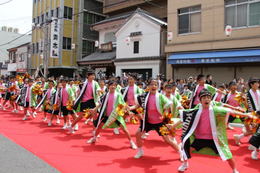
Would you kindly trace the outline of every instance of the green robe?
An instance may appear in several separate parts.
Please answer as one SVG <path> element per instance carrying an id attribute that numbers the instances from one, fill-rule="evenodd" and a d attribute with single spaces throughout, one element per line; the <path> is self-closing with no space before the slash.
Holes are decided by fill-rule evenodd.
<path id="1" fill-rule="evenodd" d="M 232 154 L 229 148 L 228 144 L 228 140 L 226 130 L 226 119 L 227 115 L 232 111 L 229 109 L 218 106 L 215 106 L 211 104 L 209 108 L 209 114 L 210 122 L 212 133 L 213 140 L 215 144 L 220 156 L 222 160 L 227 160 L 232 158 Z M 181 118 L 183 121 L 183 127 L 182 144 L 181 149 L 185 160 L 189 159 L 188 158 L 189 153 L 187 151 L 187 145 L 190 141 L 190 138 L 195 137 L 194 134 L 195 131 L 199 122 L 202 110 L 202 105 L 199 105 L 199 107 L 193 109 L 181 111 Z"/>
<path id="2" fill-rule="evenodd" d="M 101 120 L 103 116 L 107 116 L 109 117 L 107 121 L 103 126 L 102 128 L 115 128 L 119 126 L 115 123 L 114 123 L 109 126 L 107 125 L 112 121 L 116 120 L 119 121 L 126 129 L 126 125 L 123 117 L 116 114 L 116 109 L 119 104 L 125 104 L 125 103 L 121 94 L 122 93 L 120 93 L 116 91 L 114 94 L 114 105 L 113 110 L 111 114 L 112 115 L 106 115 L 107 103 L 108 105 L 109 92 L 105 95 L 103 100 L 101 104 L 100 112 L 98 120 L 98 123 L 97 128 L 101 122 Z"/>

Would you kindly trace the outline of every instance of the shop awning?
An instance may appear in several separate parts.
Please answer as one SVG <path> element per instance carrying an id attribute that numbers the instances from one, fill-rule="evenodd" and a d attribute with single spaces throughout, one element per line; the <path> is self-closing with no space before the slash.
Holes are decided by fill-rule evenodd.
<path id="1" fill-rule="evenodd" d="M 171 54 L 168 58 L 168 64 L 207 64 L 228 63 L 243 63 L 256 62 L 260 62 L 260 49 L 248 49 L 246 50 L 242 50 L 222 51 L 202 52 L 192 53 L 185 53 L 179 54 L 181 53 Z"/>

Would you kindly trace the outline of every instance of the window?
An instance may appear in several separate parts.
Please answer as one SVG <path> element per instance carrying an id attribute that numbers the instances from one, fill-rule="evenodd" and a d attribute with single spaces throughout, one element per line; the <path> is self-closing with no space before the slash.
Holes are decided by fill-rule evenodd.
<path id="1" fill-rule="evenodd" d="M 25 55 L 23 53 L 19 55 L 19 62 L 23 62 L 24 61 L 24 57 Z"/>
<path id="2" fill-rule="evenodd" d="M 41 23 L 40 22 L 40 17 L 38 15 L 37 20 L 37 24 Z"/>
<path id="3" fill-rule="evenodd" d="M 44 15 L 42 15 L 41 18 L 41 23 L 44 23 Z"/>
<path id="4" fill-rule="evenodd" d="M 139 52 L 139 41 L 135 41 L 133 42 L 134 46 L 134 54 L 138 54 Z"/>
<path id="5" fill-rule="evenodd" d="M 183 8 L 178 10 L 178 33 L 180 34 L 189 33 L 200 32 L 201 30 L 201 6 L 199 5 L 197 6 L 190 7 L 186 8 Z"/>
<path id="6" fill-rule="evenodd" d="M 46 16 L 45 19 L 48 20 L 49 18 L 49 13 L 47 11 L 45 15 Z"/>
<path id="7" fill-rule="evenodd" d="M 60 7 L 56 8 L 56 16 L 58 19 L 59 15 L 59 8 Z"/>
<path id="8" fill-rule="evenodd" d="M 54 10 L 51 10 L 51 17 L 54 17 Z"/>
<path id="9" fill-rule="evenodd" d="M 88 56 L 89 55 L 95 51 L 95 43 L 93 41 L 83 40 L 82 53 L 83 58 L 84 56 Z"/>
<path id="10" fill-rule="evenodd" d="M 226 0 L 225 3 L 225 25 L 230 25 L 233 27 L 244 27 L 260 25 L 260 0 Z"/>
<path id="11" fill-rule="evenodd" d="M 39 51 L 39 43 L 37 41 L 36 46 L 36 53 L 40 52 Z"/>
<path id="12" fill-rule="evenodd" d="M 36 44 L 32 43 L 32 54 L 36 53 L 35 52 L 35 45 Z"/>
<path id="13" fill-rule="evenodd" d="M 71 38 L 63 37 L 63 49 L 70 50 L 71 50 Z"/>
<path id="14" fill-rule="evenodd" d="M 112 42 L 116 42 L 116 38 L 114 32 L 107 32 L 109 33 L 105 33 L 104 38 L 104 43 Z"/>
<path id="15" fill-rule="evenodd" d="M 67 19 L 72 19 L 72 15 L 73 11 L 72 8 L 64 6 L 64 18 Z"/>
<path id="16" fill-rule="evenodd" d="M 104 17 L 102 16 L 97 15 L 92 13 L 84 12 L 84 16 L 83 19 L 84 17 L 83 21 L 84 19 L 84 24 L 91 24 L 96 23 L 104 19 Z"/>

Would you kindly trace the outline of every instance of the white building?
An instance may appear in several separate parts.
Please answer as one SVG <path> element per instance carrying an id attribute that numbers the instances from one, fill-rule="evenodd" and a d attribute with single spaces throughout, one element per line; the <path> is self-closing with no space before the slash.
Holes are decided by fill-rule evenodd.
<path id="1" fill-rule="evenodd" d="M 116 32 L 116 39 L 117 45 L 116 54 L 116 58 L 114 62 L 116 67 L 116 76 L 121 76 L 125 72 L 137 73 L 142 75 L 143 79 L 147 79 L 151 77 L 155 78 L 159 74 L 165 74 L 165 60 L 164 47 L 166 40 L 166 31 L 167 23 L 153 16 L 147 12 L 140 9 L 137 9 L 125 22 L 123 26 Z"/>
<path id="2" fill-rule="evenodd" d="M 7 65 L 7 70 L 9 74 L 13 74 L 24 73 L 28 72 L 28 71 L 30 67 L 30 44 L 29 42 L 15 47 L 8 49 L 9 55 L 9 62 Z"/>
<path id="3" fill-rule="evenodd" d="M 92 29 L 98 32 L 99 34 L 99 39 L 96 43 L 96 51 L 93 53 L 89 55 L 84 57 L 80 60 L 78 62 L 79 66 L 85 66 L 94 70 L 95 70 L 97 78 L 101 78 L 105 76 L 110 76 L 114 75 L 115 71 L 114 60 L 116 57 L 116 41 L 115 32 L 123 25 L 126 20 L 132 13 L 125 13 L 127 14 L 122 14 L 115 16 L 108 17 L 108 18 L 102 21 L 96 23 L 92 25 Z"/>

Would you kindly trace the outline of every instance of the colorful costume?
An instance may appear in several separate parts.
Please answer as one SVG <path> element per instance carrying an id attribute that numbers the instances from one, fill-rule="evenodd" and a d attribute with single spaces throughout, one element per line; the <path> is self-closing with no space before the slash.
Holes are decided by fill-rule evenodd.
<path id="1" fill-rule="evenodd" d="M 226 117 L 228 114 L 230 110 L 222 107 L 210 105 L 209 110 L 209 117 L 212 136 L 215 146 L 216 149 L 222 160 L 227 160 L 232 158 L 232 154 L 228 146 L 228 141 L 226 131 L 226 127 L 225 123 Z M 181 148 L 183 156 L 183 159 L 186 160 L 191 157 L 190 152 L 190 148 L 193 142 L 191 137 L 194 137 L 194 133 L 199 123 L 202 111 L 202 105 L 199 105 L 199 107 L 193 109 L 181 111 L 181 118 L 183 122 L 182 144 Z"/>
<path id="2" fill-rule="evenodd" d="M 107 127 L 104 124 L 103 128 L 114 128 L 118 127 L 120 124 L 126 127 L 126 125 L 123 117 L 118 115 L 117 116 L 116 109 L 118 106 L 119 105 L 124 105 L 125 103 L 122 96 L 119 92 L 116 91 L 112 94 L 114 94 L 113 105 L 113 111 L 109 114 L 111 115 L 107 115 L 107 107 L 110 93 L 109 92 L 105 94 L 101 100 L 101 104 L 99 116 L 97 120 L 95 120 L 94 124 L 97 128 L 99 126 L 101 122 L 105 123 L 108 121 L 110 121 L 110 116 L 115 116 L 111 118 L 116 118 L 116 121 L 109 126 Z"/>

